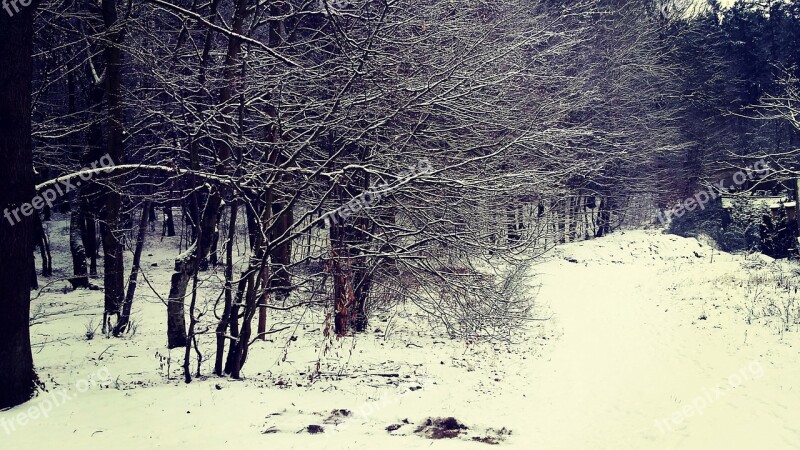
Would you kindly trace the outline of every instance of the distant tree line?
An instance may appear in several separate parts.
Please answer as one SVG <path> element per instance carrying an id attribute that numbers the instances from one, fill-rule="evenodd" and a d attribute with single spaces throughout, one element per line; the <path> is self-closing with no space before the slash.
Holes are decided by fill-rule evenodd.
<path id="1" fill-rule="evenodd" d="M 664 179 L 658 200 L 658 207 L 666 208 L 712 186 L 732 170 L 744 168 L 758 160 L 768 161 L 772 173 L 765 181 L 773 184 L 785 180 L 793 198 L 798 199 L 797 185 L 793 180 L 800 175 L 800 127 L 797 118 L 800 83 L 800 6 L 796 2 L 739 0 L 730 8 L 722 8 L 717 0 L 709 0 L 705 4 L 671 20 L 667 37 L 672 46 L 670 59 L 676 61 L 682 85 L 677 101 L 681 110 L 680 133 L 685 150 L 682 158 L 664 162 L 675 176 Z M 717 202 L 675 221 L 670 228 L 681 235 L 703 233 L 712 237 L 726 250 L 758 249 L 773 256 L 784 257 L 796 252 L 797 223 L 782 208 L 775 213 L 754 209 L 741 199 L 735 202 L 734 211 L 723 210 Z"/>

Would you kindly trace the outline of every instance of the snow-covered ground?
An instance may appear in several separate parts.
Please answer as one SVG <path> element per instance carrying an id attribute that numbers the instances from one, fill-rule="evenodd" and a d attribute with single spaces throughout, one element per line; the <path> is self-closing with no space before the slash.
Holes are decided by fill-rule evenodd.
<path id="1" fill-rule="evenodd" d="M 328 342 L 321 337 L 321 316 L 315 311 L 297 312 L 301 325 L 255 345 L 242 382 L 210 376 L 186 385 L 180 379 L 181 354 L 165 350 L 165 307 L 149 289 L 142 289 L 135 305 L 136 334 L 125 339 L 85 338 L 87 323 L 100 312 L 101 292 L 50 290 L 32 303 L 41 315 L 32 329 L 38 373 L 50 391 L 22 407 L 0 413 L 0 449 L 170 448 L 382 449 L 483 448 L 491 441 L 511 449 L 799 449 L 800 445 L 800 308 L 795 300 L 799 266 L 762 257 L 725 254 L 695 241 L 651 231 L 629 231 L 598 240 L 561 246 L 535 267 L 539 312 L 551 320 L 534 322 L 515 344 L 452 341 L 433 333 L 413 308 L 375 317 L 368 335 Z M 174 250 L 154 241 L 144 256 L 147 280 L 164 296 Z M 426 419 L 453 417 L 469 429 L 451 431 L 452 439 L 429 440 Z M 312 382 L 307 378 L 319 360 L 323 377 Z M 204 337 L 205 358 L 211 358 L 210 335 Z M 319 425 L 324 432 L 309 434 L 309 425 Z M 210 373 L 208 362 L 203 362 L 203 375 Z"/>

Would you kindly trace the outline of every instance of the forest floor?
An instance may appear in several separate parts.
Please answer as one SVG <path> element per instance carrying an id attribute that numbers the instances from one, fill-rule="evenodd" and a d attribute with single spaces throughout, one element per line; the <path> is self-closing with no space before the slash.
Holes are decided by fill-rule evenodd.
<path id="1" fill-rule="evenodd" d="M 533 323 L 511 344 L 453 341 L 435 333 L 412 307 L 374 317 L 369 334 L 332 341 L 321 338 L 322 314 L 307 309 L 277 320 L 299 325 L 255 344 L 241 381 L 210 376 L 209 361 L 202 362 L 202 376 L 187 385 L 181 379 L 182 352 L 165 350 L 165 306 L 145 283 L 134 307 L 137 333 L 123 339 L 108 339 L 99 332 L 90 340 L 85 333 L 96 326 L 102 295 L 99 291 L 67 292 L 56 282 L 31 304 L 37 314 L 32 330 L 36 370 L 49 391 L 25 405 L 0 413 L 0 449 L 175 448 L 202 449 L 351 449 L 365 447 L 387 449 L 486 448 L 488 444 L 524 449 L 800 449 L 800 305 L 797 300 L 798 265 L 761 256 L 724 254 L 697 241 L 649 231 L 619 232 L 603 239 L 560 246 L 533 268 L 539 315 L 550 319 Z M 165 295 L 175 249 L 156 240 L 145 250 L 146 277 L 157 293 Z M 50 229 L 55 253 L 68 255 L 63 230 Z M 212 334 L 201 339 L 201 350 L 212 359 Z M 309 378 L 319 361 L 322 376 L 310 382 Z M 54 266 L 68 268 L 68 262 L 56 260 Z"/>

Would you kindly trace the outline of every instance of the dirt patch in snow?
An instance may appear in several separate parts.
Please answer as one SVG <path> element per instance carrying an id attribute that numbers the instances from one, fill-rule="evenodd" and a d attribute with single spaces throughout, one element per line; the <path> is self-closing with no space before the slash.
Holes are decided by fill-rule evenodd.
<path id="1" fill-rule="evenodd" d="M 457 437 L 462 433 L 469 429 L 469 428 L 453 417 L 449 417 L 445 418 L 429 418 L 415 430 L 415 433 L 422 435 L 430 439 L 451 439 Z"/>

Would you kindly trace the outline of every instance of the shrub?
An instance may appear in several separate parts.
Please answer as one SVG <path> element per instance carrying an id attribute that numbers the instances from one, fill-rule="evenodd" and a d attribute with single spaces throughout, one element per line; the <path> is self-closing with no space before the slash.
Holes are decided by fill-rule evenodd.
<path id="1" fill-rule="evenodd" d="M 698 237 L 702 235 L 707 235 L 716 242 L 721 249 L 728 252 L 745 250 L 749 251 L 761 248 L 761 242 L 760 227 L 762 223 L 762 217 L 770 212 L 767 207 L 755 205 L 743 195 L 734 198 L 732 208 L 728 210 L 722 208 L 721 202 L 716 201 L 706 205 L 704 209 L 698 209 L 694 211 L 688 211 L 680 217 L 675 217 L 670 221 L 669 232 L 684 237 Z"/>

